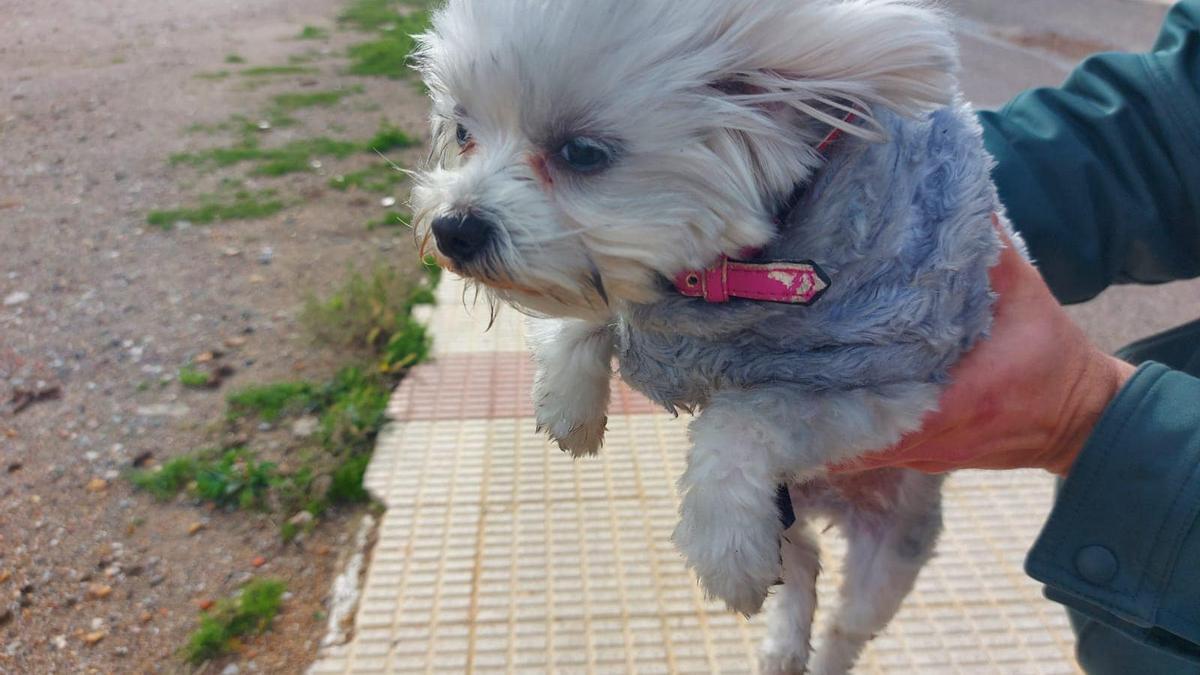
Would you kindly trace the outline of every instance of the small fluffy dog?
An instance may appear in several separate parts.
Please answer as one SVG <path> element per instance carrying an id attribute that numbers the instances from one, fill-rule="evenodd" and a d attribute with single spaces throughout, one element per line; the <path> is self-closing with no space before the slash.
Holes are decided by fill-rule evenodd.
<path id="1" fill-rule="evenodd" d="M 880 470 L 841 478 L 824 468 L 894 444 L 935 408 L 950 367 L 989 329 L 993 299 L 986 274 L 1002 246 L 992 218 L 1001 211 L 974 116 L 958 96 L 956 46 L 942 14 L 914 0 L 450 0 L 421 41 L 419 64 L 433 99 L 434 164 L 418 176 L 414 197 L 417 233 L 446 267 L 485 287 L 492 297 L 538 317 L 535 399 L 539 426 L 574 456 L 592 455 L 602 444 L 614 356 L 625 381 L 665 407 L 696 412 L 675 542 L 709 594 L 748 616 L 759 611 L 772 586 L 783 580 L 764 650 L 765 668 L 774 673 L 848 672 L 867 641 L 886 626 L 932 553 L 941 527 L 939 478 L 904 470 Z M 819 551 L 806 521 L 823 514 L 842 528 L 849 543 L 842 597 L 818 652 L 809 659 Z"/>

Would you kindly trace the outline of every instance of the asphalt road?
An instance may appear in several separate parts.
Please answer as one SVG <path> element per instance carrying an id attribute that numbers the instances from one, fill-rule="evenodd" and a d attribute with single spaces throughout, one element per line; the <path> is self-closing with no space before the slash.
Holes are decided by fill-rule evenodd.
<path id="1" fill-rule="evenodd" d="M 946 6 L 956 14 L 964 64 L 963 85 L 969 99 L 980 107 L 997 107 L 1024 89 L 1040 86 L 1058 86 L 1083 55 L 1102 50 L 1144 51 L 1152 45 L 1169 5 L 1169 0 L 946 0 Z M 1072 314 L 1099 345 L 1112 351 L 1136 339 L 1200 317 L 1200 281 L 1153 287 L 1115 287 L 1093 302 L 1070 309 Z"/>

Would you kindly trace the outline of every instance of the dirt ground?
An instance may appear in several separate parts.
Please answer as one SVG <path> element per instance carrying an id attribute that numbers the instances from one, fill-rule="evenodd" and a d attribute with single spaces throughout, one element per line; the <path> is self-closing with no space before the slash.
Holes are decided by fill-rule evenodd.
<path id="1" fill-rule="evenodd" d="M 163 505 L 132 489 L 124 476 L 134 461 L 158 461 L 204 446 L 223 410 L 224 392 L 251 383 L 324 376 L 339 356 L 312 348 L 295 317 L 308 292 L 322 293 L 368 261 L 412 260 L 412 237 L 404 229 L 368 229 L 364 224 L 383 215 L 379 197 L 327 190 L 333 167 L 265 181 L 295 204 L 270 218 L 164 230 L 145 224 L 149 210 L 190 203 L 225 174 L 168 166 L 171 153 L 226 144 L 229 138 L 184 131 L 194 124 L 215 124 L 235 114 L 253 115 L 273 94 L 359 85 L 366 89 L 329 109 L 297 112 L 300 126 L 266 132 L 274 143 L 305 135 L 358 139 L 371 137 L 383 118 L 423 136 L 425 103 L 411 82 L 341 76 L 343 48 L 358 37 L 335 29 L 343 0 L 105 0 L 0 0 L 0 327 L 0 673 L 128 673 L 185 671 L 176 653 L 195 626 L 199 603 L 227 596 L 253 575 L 282 578 L 290 588 L 274 630 L 247 643 L 235 661 L 240 672 L 300 673 L 312 659 L 324 630 L 324 602 L 340 553 L 346 550 L 361 512 L 338 513 L 302 542 L 283 546 L 271 516 L 211 512 L 186 499 Z M 219 391 L 189 391 L 170 379 L 182 365 L 213 349 L 223 351 L 236 372 Z M 244 57 L 247 66 L 286 64 L 290 56 L 305 55 L 319 72 L 249 80 L 225 61 L 230 53 Z M 328 28 L 329 40 L 297 40 L 303 25 Z M 225 659 L 205 667 L 206 672 L 236 672 Z M 224 79 L 197 79 L 198 73 L 234 70 Z M 372 161 L 362 157 L 337 163 L 338 170 Z M 411 164 L 417 151 L 393 159 Z M 207 527 L 189 536 L 195 522 Z"/>

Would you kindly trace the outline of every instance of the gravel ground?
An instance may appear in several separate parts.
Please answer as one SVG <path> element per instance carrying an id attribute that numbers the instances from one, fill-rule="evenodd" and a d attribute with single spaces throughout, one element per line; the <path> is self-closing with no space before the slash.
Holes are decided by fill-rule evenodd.
<path id="1" fill-rule="evenodd" d="M 324 628 L 321 615 L 331 576 L 361 513 L 339 513 L 300 544 L 281 546 L 277 525 L 269 516 L 211 512 L 186 501 L 162 505 L 132 490 L 123 476 L 136 458 L 164 459 L 203 446 L 222 413 L 224 392 L 249 383 L 324 376 L 339 358 L 308 345 L 295 321 L 306 293 L 322 293 L 367 260 L 414 260 L 407 231 L 366 229 L 365 222 L 383 215 L 378 197 L 327 191 L 328 170 L 267 181 L 297 204 L 266 220 L 163 230 L 145 225 L 148 210 L 188 203 L 224 176 L 168 166 L 170 153 L 225 144 L 227 137 L 184 132 L 194 123 L 211 124 L 261 109 L 272 94 L 361 84 L 366 91 L 329 110 L 297 112 L 303 125 L 273 133 L 270 143 L 323 134 L 341 138 L 367 139 L 385 117 L 420 136 L 425 108 L 419 92 L 410 83 L 341 77 L 337 57 L 356 36 L 332 31 L 342 0 L 108 0 L 0 0 L 5 36 L 0 42 L 0 673 L 100 672 L 125 673 L 186 670 L 175 654 L 196 622 L 198 603 L 227 596 L 252 575 L 283 578 L 291 591 L 274 631 L 247 644 L 238 659 L 242 671 L 298 673 L 311 661 Z M 219 392 L 183 390 L 177 382 L 161 382 L 198 354 L 220 350 L 236 372 Z M 224 60 L 234 52 L 253 65 L 278 65 L 312 50 L 320 73 L 266 78 L 254 89 Z M 306 23 L 331 29 L 329 41 L 295 40 Z M 196 74 L 229 69 L 236 74 L 223 80 L 199 79 Z M 189 536 L 194 522 L 207 527 Z"/>

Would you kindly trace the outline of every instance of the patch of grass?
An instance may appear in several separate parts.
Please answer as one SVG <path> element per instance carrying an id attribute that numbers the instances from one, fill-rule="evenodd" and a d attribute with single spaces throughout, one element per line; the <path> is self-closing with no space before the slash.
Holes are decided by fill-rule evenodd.
<path id="1" fill-rule="evenodd" d="M 225 58 L 225 63 L 230 64 L 242 64 L 246 63 L 246 59 L 243 57 L 235 53 L 230 53 Z"/>
<path id="2" fill-rule="evenodd" d="M 431 16 L 427 8 L 432 3 L 395 0 L 357 0 L 338 18 L 342 23 L 364 31 L 372 31 L 377 34 L 374 39 L 351 46 L 348 52 L 351 62 L 348 72 L 355 75 L 388 77 L 392 79 L 400 79 L 409 73 L 409 59 L 416 45 L 413 36 L 422 33 L 429 27 Z"/>
<path id="3" fill-rule="evenodd" d="M 136 471 L 131 476 L 131 482 L 137 487 L 148 492 L 161 501 L 169 500 L 188 486 L 195 477 L 198 470 L 198 463 L 196 458 L 191 456 L 183 456 L 171 460 L 157 468 L 153 470 Z"/>
<path id="4" fill-rule="evenodd" d="M 404 274 L 388 266 L 378 266 L 367 277 L 355 272 L 343 286 L 324 300 L 309 298 L 301 315 L 301 321 L 316 340 L 329 345 L 384 355 L 386 368 L 391 368 L 407 361 L 407 365 L 420 361 L 427 353 L 428 338 L 416 322 L 410 322 L 413 307 L 426 299 L 429 282 L 417 275 Z M 410 351 L 406 354 L 400 354 L 405 349 Z"/>
<path id="5" fill-rule="evenodd" d="M 136 471 L 129 478 L 136 487 L 148 492 L 160 500 L 165 501 L 186 490 L 202 500 L 224 507 L 265 510 L 268 503 L 268 493 L 283 479 L 274 463 L 260 461 L 250 452 L 244 449 L 234 449 L 223 452 L 203 451 L 178 457 L 155 469 Z"/>
<path id="6" fill-rule="evenodd" d="M 280 65 L 276 66 L 262 66 L 252 67 L 241 70 L 239 74 L 244 77 L 263 77 L 287 75 L 313 74 L 321 72 L 317 68 L 295 65 Z"/>
<path id="7" fill-rule="evenodd" d="M 408 227 L 411 220 L 411 215 L 400 211 L 390 211 L 381 218 L 367 222 L 367 229 L 371 230 L 382 227 Z"/>
<path id="8" fill-rule="evenodd" d="M 369 502 L 370 496 L 364 485 L 364 477 L 371 458 L 371 454 L 359 454 L 348 457 L 342 464 L 337 467 L 332 475 L 332 481 L 328 494 L 329 501 L 335 504 L 357 504 Z"/>
<path id="9" fill-rule="evenodd" d="M 364 89 L 360 86 L 341 89 L 319 91 L 281 94 L 272 98 L 272 112 L 284 114 L 307 108 L 318 107 L 332 107 L 348 96 L 361 93 Z"/>
<path id="10" fill-rule="evenodd" d="M 405 175 L 388 164 L 381 161 L 361 170 L 335 176 L 328 183 L 330 188 L 340 191 L 346 191 L 351 189 L 380 194 L 389 194 L 395 191 L 396 186 L 404 182 Z"/>
<path id="11" fill-rule="evenodd" d="M 226 70 L 222 70 L 220 71 L 200 73 L 194 76 L 196 79 L 209 80 L 221 80 L 226 79 L 230 76 L 230 72 Z"/>
<path id="12" fill-rule="evenodd" d="M 385 121 L 367 145 L 368 150 L 379 153 L 385 153 L 393 150 L 411 148 L 420 143 L 398 127 L 389 124 Z"/>
<path id="13" fill-rule="evenodd" d="M 298 36 L 299 39 L 310 40 L 322 40 L 329 37 L 329 31 L 323 28 L 306 24 L 301 31 Z"/>
<path id="14" fill-rule="evenodd" d="M 358 367 L 352 366 L 341 370 L 322 392 L 324 400 L 323 411 L 320 417 L 320 437 L 325 448 L 336 454 L 343 456 L 370 452 L 375 437 L 385 422 L 385 413 L 391 390 L 386 381 L 377 373 L 368 372 Z"/>
<path id="15" fill-rule="evenodd" d="M 260 634 L 266 630 L 278 613 L 286 587 L 283 582 L 271 579 L 258 579 L 248 583 L 233 597 L 219 601 L 210 611 L 201 614 L 199 627 L 190 635 L 182 653 L 185 660 L 194 665 L 198 665 L 213 658 L 233 651 L 234 641 L 242 637 Z"/>
<path id="16" fill-rule="evenodd" d="M 228 451 L 214 461 L 198 463 L 194 484 L 194 493 L 203 500 L 227 507 L 234 507 L 244 510 L 265 510 L 269 491 L 277 479 L 277 466 L 272 463 L 259 461 L 245 450 L 237 449 Z"/>
<path id="17" fill-rule="evenodd" d="M 249 387 L 230 395 L 227 400 L 230 408 L 230 418 L 237 419 L 250 416 L 255 416 L 267 422 L 273 422 L 287 414 L 302 412 L 312 405 L 314 389 L 310 383 L 302 382 L 282 382 L 268 385 Z"/>
<path id="18" fill-rule="evenodd" d="M 248 138 L 231 147 L 212 148 L 192 153 L 179 153 L 170 158 L 171 164 L 221 168 L 250 161 L 256 165 L 251 171 L 251 175 L 266 176 L 277 176 L 312 170 L 311 161 L 317 157 L 332 157 L 343 159 L 362 150 L 361 144 L 322 137 L 295 140 L 277 148 L 262 148 L 256 139 Z"/>
<path id="19" fill-rule="evenodd" d="M 277 197 L 274 190 L 249 191 L 239 190 L 231 196 L 209 195 L 202 196 L 199 205 L 174 209 L 151 211 L 147 217 L 147 223 L 169 230 L 177 223 L 185 221 L 195 224 L 209 224 L 215 222 L 258 219 L 274 215 L 285 208 L 285 203 Z"/>
<path id="20" fill-rule="evenodd" d="M 191 366 L 184 366 L 179 370 L 178 377 L 180 384 L 187 388 L 206 388 L 210 383 L 210 378 L 208 374 L 195 369 Z"/>

